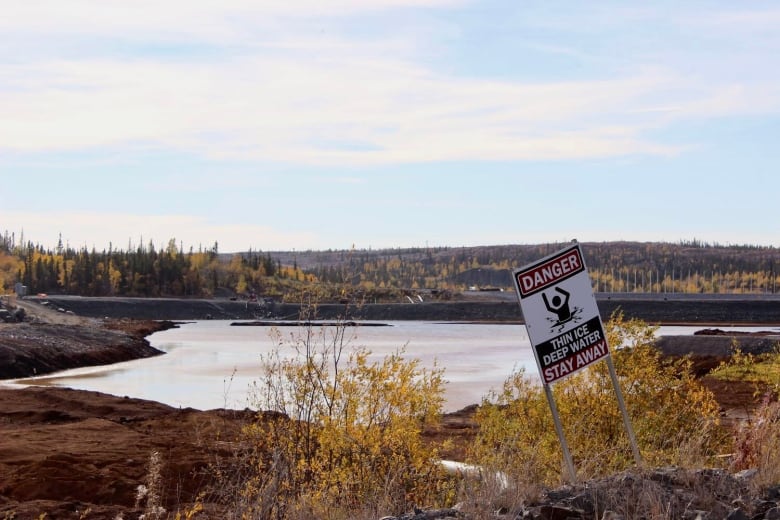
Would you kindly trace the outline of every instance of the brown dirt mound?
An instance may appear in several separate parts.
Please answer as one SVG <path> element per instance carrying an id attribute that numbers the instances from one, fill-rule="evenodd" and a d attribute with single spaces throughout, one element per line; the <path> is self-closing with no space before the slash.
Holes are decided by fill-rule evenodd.
<path id="1" fill-rule="evenodd" d="M 42 513 L 47 513 L 47 518 L 80 518 L 88 508 L 91 512 L 82 518 L 114 518 L 121 512 L 129 519 L 141 511 L 136 506 L 137 487 L 147 482 L 148 461 L 152 452 L 157 451 L 163 459 L 163 504 L 169 512 L 194 501 L 208 477 L 206 468 L 218 458 L 230 455 L 230 442 L 251 414 L 224 410 L 204 411 L 172 408 L 158 403 L 97 393 L 51 388 L 0 389 L 0 517 L 14 513 L 16 519 L 37 518 Z"/>

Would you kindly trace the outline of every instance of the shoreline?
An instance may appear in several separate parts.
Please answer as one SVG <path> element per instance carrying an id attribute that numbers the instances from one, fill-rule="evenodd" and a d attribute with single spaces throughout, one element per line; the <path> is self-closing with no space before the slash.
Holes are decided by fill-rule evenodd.
<path id="1" fill-rule="evenodd" d="M 258 414 L 249 410 L 175 408 L 158 402 L 98 392 L 46 386 L 4 387 L 0 380 L 0 451 L 5 455 L 0 462 L 0 516 L 11 514 L 20 520 L 38 518 L 42 512 L 53 518 L 115 519 L 119 514 L 136 516 L 144 511 L 135 501 L 136 488 L 146 482 L 150 453 L 159 452 L 163 461 L 162 478 L 168 488 L 162 503 L 170 513 L 196 501 L 209 476 L 209 468 L 215 459 L 231 457 L 233 442 L 242 426 Z M 25 302 L 30 323 L 0 325 L 0 377 L 15 370 L 40 372 L 48 367 L 76 368 L 88 364 L 112 363 L 127 355 L 143 357 L 162 354 L 148 344 L 148 335 L 178 325 L 173 321 L 86 318 L 51 310 L 37 303 Z M 478 405 L 470 405 L 456 412 L 444 414 L 441 425 L 425 434 L 429 440 L 452 439 L 453 447 L 445 458 L 458 459 L 458 447 L 470 442 L 477 430 L 472 416 Z M 686 350 L 708 353 L 696 362 L 703 371 L 722 356 L 733 336 L 715 334 L 691 336 L 669 336 L 674 347 L 659 345 L 666 355 L 679 355 Z M 739 335 L 740 342 L 762 342 L 767 337 Z M 725 326 L 724 322 L 693 321 L 693 326 Z M 720 391 L 738 397 L 732 385 Z M 746 400 L 753 393 L 750 387 L 742 394 Z M 464 319 L 431 321 L 466 322 Z M 775 325 L 761 321 L 757 326 Z M 19 356 L 24 346 L 27 357 Z"/>

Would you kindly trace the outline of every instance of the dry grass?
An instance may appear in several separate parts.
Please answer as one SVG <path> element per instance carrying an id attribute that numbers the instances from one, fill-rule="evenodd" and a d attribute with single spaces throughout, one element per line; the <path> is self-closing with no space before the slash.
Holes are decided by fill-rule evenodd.
<path id="1" fill-rule="evenodd" d="M 734 470 L 753 469 L 758 470 L 754 479 L 755 484 L 760 487 L 780 484 L 780 402 L 770 400 L 769 394 L 751 419 L 740 426 L 737 432 L 735 440 L 736 455 L 733 466 Z"/>
<path id="2" fill-rule="evenodd" d="M 136 500 L 136 508 L 139 508 L 141 503 L 145 500 L 144 513 L 139 516 L 139 520 L 163 520 L 166 511 L 162 504 L 162 475 L 163 463 L 161 455 L 158 451 L 153 451 L 149 458 L 147 476 L 145 485 L 139 485 L 137 489 Z"/>

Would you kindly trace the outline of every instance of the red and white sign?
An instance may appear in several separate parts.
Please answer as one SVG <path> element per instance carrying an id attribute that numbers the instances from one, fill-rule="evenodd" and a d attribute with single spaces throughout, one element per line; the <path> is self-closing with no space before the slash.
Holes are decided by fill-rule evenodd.
<path id="1" fill-rule="evenodd" d="M 540 374 L 544 383 L 549 384 L 568 376 L 609 355 L 609 350 L 600 316 L 580 247 L 576 244 L 553 254 L 537 262 L 514 271 L 513 276 L 530 341 L 533 347 Z"/>
<path id="2" fill-rule="evenodd" d="M 516 274 L 517 287 L 522 297 L 526 297 L 538 291 L 548 287 L 585 269 L 579 248 L 571 250 L 567 250 L 565 254 L 557 255 L 540 264 L 536 264 L 527 269 Z"/>

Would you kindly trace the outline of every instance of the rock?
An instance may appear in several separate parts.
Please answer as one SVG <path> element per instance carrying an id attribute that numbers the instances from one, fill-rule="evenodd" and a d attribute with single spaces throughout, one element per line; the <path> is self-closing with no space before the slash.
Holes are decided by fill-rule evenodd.
<path id="1" fill-rule="evenodd" d="M 777 501 L 780 500 L 780 485 L 775 486 L 771 486 L 765 490 L 765 498 L 768 500 L 773 500 Z"/>
<path id="2" fill-rule="evenodd" d="M 163 354 L 163 352 L 150 346 L 144 336 L 156 330 L 164 330 L 163 322 L 146 322 L 151 331 L 126 331 L 108 328 L 106 324 L 61 325 L 44 323 L 26 323 L 0 328 L 0 379 L 27 377 L 34 374 L 41 375 L 64 369 L 101 365 L 149 357 Z"/>
<path id="3" fill-rule="evenodd" d="M 462 518 L 461 514 L 457 509 L 453 508 L 430 510 L 423 510 L 415 508 L 414 512 L 395 517 L 396 516 L 386 516 L 381 518 L 380 520 L 446 520 Z"/>
<path id="4" fill-rule="evenodd" d="M 726 517 L 726 520 L 750 520 L 750 517 L 740 508 L 736 508 L 729 513 Z"/>
<path id="5" fill-rule="evenodd" d="M 652 472 L 649 477 L 650 479 L 665 485 L 676 485 L 680 484 L 680 468 L 669 466 L 670 467 L 658 468 Z"/>
<path id="6" fill-rule="evenodd" d="M 780 507 L 773 507 L 765 512 L 763 519 L 766 520 L 780 520 Z"/>
<path id="7" fill-rule="evenodd" d="M 574 508 L 555 505 L 543 505 L 531 509 L 533 515 L 531 518 L 538 520 L 584 520 L 587 518 L 582 511 Z"/>
<path id="8" fill-rule="evenodd" d="M 565 485 L 553 490 L 546 491 L 546 495 L 549 500 L 556 501 L 567 499 L 572 497 L 573 493 L 573 486 Z"/>
<path id="9" fill-rule="evenodd" d="M 746 469 L 738 472 L 734 474 L 734 478 L 740 481 L 746 482 L 751 480 L 755 477 L 758 472 L 757 469 L 752 468 L 750 469 Z"/>
<path id="10" fill-rule="evenodd" d="M 593 494 L 590 490 L 586 490 L 575 495 L 570 499 L 566 501 L 567 505 L 583 512 L 589 516 L 594 515 L 596 508 Z"/>

